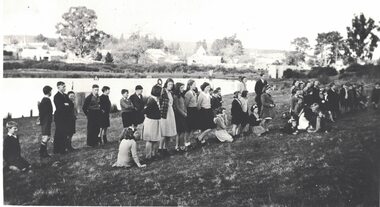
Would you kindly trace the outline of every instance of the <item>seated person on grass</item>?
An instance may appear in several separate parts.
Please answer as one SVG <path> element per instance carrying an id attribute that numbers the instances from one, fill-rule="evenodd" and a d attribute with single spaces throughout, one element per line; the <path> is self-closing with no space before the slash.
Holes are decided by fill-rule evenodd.
<path id="1" fill-rule="evenodd" d="M 31 166 L 21 155 L 21 149 L 19 139 L 17 135 L 18 128 L 18 124 L 14 121 L 10 121 L 6 123 L 6 127 L 8 132 L 7 135 L 4 140 L 3 151 L 3 155 L 5 163 L 5 168 L 16 171 L 25 171 L 30 170 Z"/>
<path id="2" fill-rule="evenodd" d="M 117 162 L 112 165 L 112 167 L 131 167 L 136 164 L 139 168 L 143 167 L 147 167 L 146 166 L 145 164 L 140 164 L 139 159 L 137 153 L 137 145 L 135 140 L 136 138 L 134 137 L 139 137 L 139 135 L 138 135 L 133 127 L 127 127 L 129 128 L 124 128 L 121 135 L 118 155 L 117 158 Z"/>
<path id="3" fill-rule="evenodd" d="M 233 142 L 233 140 L 232 136 L 228 133 L 226 129 L 227 127 L 227 119 L 226 110 L 225 108 L 221 108 L 216 111 L 216 114 L 213 120 L 216 125 L 216 128 L 204 132 L 198 137 L 199 141 L 203 144 L 209 139 L 215 138 L 219 140 L 221 142 Z"/>

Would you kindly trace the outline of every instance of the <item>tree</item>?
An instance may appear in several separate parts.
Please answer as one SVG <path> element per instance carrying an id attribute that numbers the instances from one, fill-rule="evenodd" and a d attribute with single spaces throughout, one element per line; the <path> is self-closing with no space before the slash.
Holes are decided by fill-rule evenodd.
<path id="1" fill-rule="evenodd" d="M 113 58 L 111 53 L 107 52 L 105 59 L 105 62 L 108 63 L 112 63 L 114 59 Z"/>
<path id="2" fill-rule="evenodd" d="M 164 48 L 165 52 L 170 53 L 168 54 L 179 55 L 183 52 L 182 51 L 179 43 L 172 43 L 168 46 L 167 46 Z"/>
<path id="3" fill-rule="evenodd" d="M 48 40 L 49 39 L 41 34 L 40 34 L 36 36 L 35 39 L 37 42 L 44 42 Z"/>
<path id="4" fill-rule="evenodd" d="M 304 37 L 298 37 L 294 39 L 291 43 L 295 48 L 295 51 L 302 53 L 306 53 L 306 52 L 310 47 L 308 38 Z"/>
<path id="5" fill-rule="evenodd" d="M 295 51 L 289 51 L 291 52 L 286 52 L 285 54 L 285 58 L 284 62 L 288 65 L 294 65 L 298 66 L 300 63 L 305 61 L 305 54 Z"/>
<path id="6" fill-rule="evenodd" d="M 97 17 L 94 10 L 88 9 L 85 7 L 71 7 L 68 12 L 64 13 L 62 17 L 64 21 L 57 24 L 56 26 L 57 32 L 61 37 L 64 44 L 65 49 L 72 51 L 77 56 L 83 57 L 90 54 L 94 52 L 98 49 L 103 47 L 104 40 L 111 36 L 104 32 L 96 29 L 97 24 L 96 21 Z"/>
<path id="7" fill-rule="evenodd" d="M 353 61 L 356 62 L 359 60 L 365 61 L 366 60 L 371 60 L 373 56 L 373 52 L 377 46 L 378 40 L 379 42 L 379 38 L 374 32 L 375 30 L 380 28 L 375 24 L 375 21 L 371 18 L 366 18 L 363 13 L 358 16 L 355 15 L 352 21 L 352 26 L 347 28 L 347 39 L 346 41 L 347 45 L 345 48 L 345 55 Z"/>
<path id="8" fill-rule="evenodd" d="M 239 39 L 236 38 L 236 34 L 234 35 L 229 37 L 225 37 L 222 39 L 216 39 L 213 43 L 211 49 L 211 53 L 215 55 L 220 56 L 230 57 L 239 56 L 244 54 L 244 49 L 242 43 Z"/>
<path id="9" fill-rule="evenodd" d="M 12 43 L 10 44 L 18 44 L 19 42 L 17 39 L 13 38 L 12 38 L 10 42 Z"/>
<path id="10" fill-rule="evenodd" d="M 329 65 L 330 63 L 334 63 L 338 60 L 336 59 L 343 57 L 343 53 L 344 49 L 344 43 L 343 38 L 340 34 L 340 33 L 336 31 L 331 31 L 333 32 L 322 33 L 318 33 L 318 35 L 316 40 L 317 42 L 314 53 L 316 55 L 321 55 L 322 57 L 322 65 Z"/>
<path id="11" fill-rule="evenodd" d="M 120 54 L 122 59 L 127 59 L 132 58 L 134 59 L 136 64 L 138 64 L 141 57 L 146 51 L 148 49 L 163 49 L 165 45 L 162 39 L 159 39 L 155 37 L 152 38 L 148 35 L 140 35 L 140 33 L 138 32 L 134 32 L 125 42 L 118 44 L 117 48 L 118 54 Z"/>
<path id="12" fill-rule="evenodd" d="M 55 47 L 57 44 L 57 40 L 53 38 L 49 38 L 47 41 L 47 43 L 49 46 L 50 47 Z"/>
<path id="13" fill-rule="evenodd" d="M 198 49 L 198 48 L 202 46 L 205 50 L 206 52 L 207 50 L 208 49 L 206 40 L 202 40 L 204 41 L 200 41 L 196 42 L 196 45 L 194 51 L 195 53 Z"/>
<path id="14" fill-rule="evenodd" d="M 101 61 L 103 57 L 102 54 L 103 53 L 97 52 L 96 53 L 95 60 L 97 61 Z"/>

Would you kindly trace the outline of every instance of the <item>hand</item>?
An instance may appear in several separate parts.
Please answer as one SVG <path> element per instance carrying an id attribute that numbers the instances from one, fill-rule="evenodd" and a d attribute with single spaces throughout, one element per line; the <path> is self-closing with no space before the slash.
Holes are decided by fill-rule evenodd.
<path id="1" fill-rule="evenodd" d="M 17 167 L 12 165 L 8 167 L 10 168 L 9 169 L 13 171 L 19 171 L 21 170 Z"/>
<path id="2" fill-rule="evenodd" d="M 145 168 L 146 166 L 146 164 L 143 164 L 138 167 L 140 168 Z"/>

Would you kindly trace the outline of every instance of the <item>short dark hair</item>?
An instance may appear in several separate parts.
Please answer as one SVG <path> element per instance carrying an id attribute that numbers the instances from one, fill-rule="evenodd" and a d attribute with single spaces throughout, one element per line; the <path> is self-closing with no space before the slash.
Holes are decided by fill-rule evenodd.
<path id="1" fill-rule="evenodd" d="M 128 93 L 130 92 L 126 89 L 122 89 L 121 92 L 122 95 L 126 93 Z"/>
<path id="2" fill-rule="evenodd" d="M 52 91 L 52 87 L 48 86 L 44 86 L 43 88 L 43 92 L 45 96 L 46 95 L 48 94 Z"/>
<path id="3" fill-rule="evenodd" d="M 65 85 L 65 83 L 61 81 L 58 81 L 57 84 L 57 86 Z"/>
<path id="4" fill-rule="evenodd" d="M 141 85 L 137 85 L 135 88 L 135 90 L 142 90 L 143 88 Z"/>
<path id="5" fill-rule="evenodd" d="M 243 92 L 242 90 L 242 95 L 241 96 L 245 98 L 246 96 L 247 98 L 248 92 L 249 91 L 245 90 Z"/>
<path id="6" fill-rule="evenodd" d="M 151 94 L 153 96 L 158 97 L 161 95 L 162 87 L 160 85 L 156 85 L 152 87 Z"/>
<path id="7" fill-rule="evenodd" d="M 106 90 L 110 90 L 110 87 L 107 86 L 103 86 L 102 91 L 103 92 L 108 91 Z"/>
<path id="8" fill-rule="evenodd" d="M 67 95 L 74 94 L 75 94 L 74 91 L 69 91 L 67 94 Z"/>
<path id="9" fill-rule="evenodd" d="M 205 88 L 210 85 L 208 82 L 204 82 L 200 87 L 203 92 Z"/>
<path id="10" fill-rule="evenodd" d="M 93 90 L 95 88 L 99 88 L 99 85 L 95 84 L 92 85 Z"/>

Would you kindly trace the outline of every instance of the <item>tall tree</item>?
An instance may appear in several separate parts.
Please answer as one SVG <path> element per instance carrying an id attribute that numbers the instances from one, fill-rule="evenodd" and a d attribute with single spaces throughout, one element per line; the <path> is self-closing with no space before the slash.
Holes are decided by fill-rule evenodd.
<path id="1" fill-rule="evenodd" d="M 318 33 L 317 40 L 316 38 L 317 43 L 315 47 L 314 54 L 317 55 L 321 55 L 321 61 L 323 65 L 327 65 L 331 63 L 335 63 L 337 59 L 337 58 L 341 58 L 343 55 L 344 47 L 344 43 L 343 38 L 340 33 L 336 31 L 331 31 L 333 32 L 322 33 Z"/>
<path id="2" fill-rule="evenodd" d="M 352 21 L 352 26 L 347 28 L 347 42 L 346 40 L 347 45 L 345 53 L 352 61 L 356 62 L 359 60 L 365 61 L 366 60 L 371 60 L 373 56 L 373 52 L 377 46 L 378 40 L 379 42 L 379 38 L 374 32 L 375 30 L 380 28 L 375 24 L 375 21 L 371 18 L 366 18 L 363 13 L 358 16 L 355 15 Z"/>
<path id="3" fill-rule="evenodd" d="M 296 51 L 302 53 L 304 53 L 305 55 L 306 52 L 310 47 L 308 38 L 304 37 L 298 37 L 294 39 L 291 43 L 295 48 Z"/>
<path id="4" fill-rule="evenodd" d="M 59 23 L 56 26 L 57 32 L 61 37 L 64 44 L 65 49 L 73 52 L 78 56 L 83 57 L 90 54 L 95 52 L 99 48 L 103 48 L 103 42 L 111 36 L 105 33 L 106 32 L 101 31 L 96 28 L 97 24 L 97 17 L 95 11 L 84 7 L 71 7 L 68 12 L 64 13 L 62 17 L 64 21 Z"/>
<path id="5" fill-rule="evenodd" d="M 239 56 L 244 54 L 244 49 L 241 40 L 237 39 L 236 34 L 229 37 L 225 37 L 222 39 L 216 39 L 213 43 L 211 47 L 211 53 L 215 55 L 220 56 L 230 57 Z"/>

